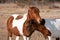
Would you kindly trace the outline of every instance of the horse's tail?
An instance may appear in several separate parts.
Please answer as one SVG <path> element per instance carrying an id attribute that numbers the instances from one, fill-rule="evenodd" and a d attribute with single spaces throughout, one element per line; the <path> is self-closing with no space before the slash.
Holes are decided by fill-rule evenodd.
<path id="1" fill-rule="evenodd" d="M 12 24 L 14 17 L 12 15 L 7 21 L 7 29 L 10 30 L 12 29 Z"/>

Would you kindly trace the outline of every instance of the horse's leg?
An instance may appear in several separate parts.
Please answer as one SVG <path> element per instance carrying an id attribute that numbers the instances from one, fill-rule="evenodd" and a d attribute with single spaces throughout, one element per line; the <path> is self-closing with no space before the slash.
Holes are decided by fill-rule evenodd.
<path id="1" fill-rule="evenodd" d="M 23 36 L 23 39 L 26 40 L 26 36 Z"/>
<path id="2" fill-rule="evenodd" d="M 26 37 L 26 40 L 30 40 L 29 37 Z"/>
<path id="3" fill-rule="evenodd" d="M 50 36 L 48 36 L 48 40 L 52 40 L 52 37 Z"/>
<path id="4" fill-rule="evenodd" d="M 9 37 L 9 40 L 12 40 L 12 37 Z"/>
<path id="5" fill-rule="evenodd" d="M 12 33 L 10 32 L 8 32 L 8 40 L 12 40 Z"/>
<path id="6" fill-rule="evenodd" d="M 29 40 L 29 37 L 23 36 L 23 39 L 25 40 Z"/>
<path id="7" fill-rule="evenodd" d="M 16 40 L 19 40 L 19 36 L 16 36 Z"/>

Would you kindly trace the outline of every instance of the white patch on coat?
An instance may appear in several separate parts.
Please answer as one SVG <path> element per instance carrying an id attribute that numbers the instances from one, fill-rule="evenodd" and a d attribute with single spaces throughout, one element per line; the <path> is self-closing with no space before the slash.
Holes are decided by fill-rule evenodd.
<path id="1" fill-rule="evenodd" d="M 18 15 L 19 17 L 19 14 L 13 14 L 12 16 L 14 17 L 14 21 Z"/>
<path id="2" fill-rule="evenodd" d="M 52 35 L 52 37 L 60 37 L 60 19 L 54 19 L 56 20 L 50 19 L 45 19 L 46 22 L 45 25 L 48 30 L 50 30 L 50 31 Z"/>
<path id="3" fill-rule="evenodd" d="M 16 40 L 19 40 L 19 36 L 16 36 Z"/>
<path id="4" fill-rule="evenodd" d="M 13 29 L 14 27 L 18 27 L 16 28 L 18 29 L 20 34 L 23 35 L 23 25 L 27 18 L 27 14 L 25 14 L 22 16 L 24 17 L 18 20 L 16 20 L 16 18 L 18 15 L 19 14 L 15 14 L 11 16 L 15 17 L 14 18 L 13 23 L 12 21 L 12 25 Z"/>

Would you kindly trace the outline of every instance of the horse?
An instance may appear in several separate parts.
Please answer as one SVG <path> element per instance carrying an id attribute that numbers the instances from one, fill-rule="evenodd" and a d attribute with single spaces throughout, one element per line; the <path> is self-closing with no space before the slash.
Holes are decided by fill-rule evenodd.
<path id="1" fill-rule="evenodd" d="M 46 27 L 44 27 L 44 25 L 43 26 L 42 20 L 39 14 L 39 9 L 37 7 L 29 7 L 28 13 L 25 14 L 22 16 L 18 14 L 14 14 L 10 16 L 7 21 L 7 30 L 8 30 L 8 40 L 12 40 L 11 36 L 12 37 L 12 34 L 16 35 L 16 40 L 19 40 L 19 36 L 21 36 L 22 34 L 24 40 L 26 40 L 26 37 L 27 37 L 27 40 L 29 40 L 29 36 L 31 36 L 32 33 L 33 33 L 35 30 L 41 31 L 44 34 L 45 38 L 47 38 L 47 36 L 50 36 L 51 34 L 49 30 L 46 29 Z M 40 25 L 40 24 L 42 24 Z M 43 30 L 43 29 L 45 29 Z M 44 31 L 44 30 L 46 30 Z M 31 21 L 31 22 L 30 22 Z M 38 28 L 37 27 L 38 27 Z M 37 29 L 36 28 L 37 28 Z M 46 33 L 47 32 L 47 33 Z"/>
<path id="2" fill-rule="evenodd" d="M 40 22 L 40 24 L 38 24 L 35 20 L 31 19 L 32 20 L 28 21 L 28 26 L 26 28 L 28 31 L 23 30 L 26 32 L 29 32 L 29 35 L 27 36 L 26 34 L 25 36 L 30 37 L 35 30 L 36 30 L 42 33 L 46 40 L 48 38 L 50 40 L 51 33 L 45 26 L 45 20 L 43 18 Z"/>
<path id="3" fill-rule="evenodd" d="M 25 26 L 26 27 L 27 26 L 27 22 L 31 19 L 33 19 L 40 24 L 41 17 L 40 17 L 39 13 L 39 9 L 36 7 L 29 7 L 28 13 L 27 13 L 22 16 L 18 14 L 15 14 L 11 15 L 7 21 L 7 24 L 8 36 L 9 37 L 8 40 L 10 39 L 11 40 L 12 34 L 15 34 L 17 36 L 16 39 L 17 40 L 19 40 L 19 36 L 22 35 L 26 35 L 27 34 L 28 36 L 28 33 L 23 30 L 26 30 Z M 25 36 L 23 36 L 24 40 L 25 40 Z"/>
<path id="4" fill-rule="evenodd" d="M 46 21 L 45 26 L 51 33 L 51 37 L 50 35 L 51 39 L 52 40 L 52 37 L 55 37 L 57 39 L 55 40 L 59 40 L 60 36 L 59 32 L 60 34 L 60 19 L 43 19 Z"/>

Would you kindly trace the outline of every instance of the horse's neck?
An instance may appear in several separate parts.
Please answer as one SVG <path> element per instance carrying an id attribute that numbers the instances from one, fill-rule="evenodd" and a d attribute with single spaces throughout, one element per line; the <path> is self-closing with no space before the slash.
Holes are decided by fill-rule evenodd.
<path id="1" fill-rule="evenodd" d="M 28 12 L 27 17 L 27 21 L 32 19 L 31 13 L 30 15 Z"/>

